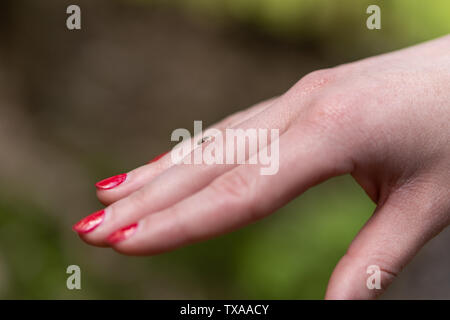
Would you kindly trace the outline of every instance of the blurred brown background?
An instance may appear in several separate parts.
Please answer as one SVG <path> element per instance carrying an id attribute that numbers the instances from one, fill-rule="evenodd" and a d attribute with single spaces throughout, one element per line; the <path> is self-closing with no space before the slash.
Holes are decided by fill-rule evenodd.
<path id="1" fill-rule="evenodd" d="M 423 2 L 416 0 L 373 1 L 239 0 L 120 1 L 2 0 L 0 4 L 0 298 L 207 298 L 314 299 L 322 297 L 331 271 L 353 237 L 374 209 L 374 205 L 352 179 L 345 177 L 334 179 L 309 191 L 268 219 L 232 234 L 156 257 L 137 258 L 123 257 L 109 250 L 92 248 L 80 242 L 70 226 L 80 218 L 101 207 L 96 199 L 93 185 L 97 180 L 137 167 L 171 147 L 170 134 L 177 127 L 192 129 L 194 119 L 210 124 L 233 112 L 283 92 L 308 72 L 392 50 L 440 36 L 450 32 L 450 2 L 441 0 Z M 448 253 L 450 234 L 448 229 L 428 245 L 406 269 L 384 298 L 450 298 L 450 257 Z M 379 4 L 382 11 L 382 30 L 371 31 L 365 27 L 366 9 L 369 4 Z M 69 31 L 66 27 L 66 7 L 71 4 L 80 5 L 82 12 L 82 31 Z M 66 287 L 66 266 L 78 264 L 82 271 L 82 291 L 69 291 Z"/>

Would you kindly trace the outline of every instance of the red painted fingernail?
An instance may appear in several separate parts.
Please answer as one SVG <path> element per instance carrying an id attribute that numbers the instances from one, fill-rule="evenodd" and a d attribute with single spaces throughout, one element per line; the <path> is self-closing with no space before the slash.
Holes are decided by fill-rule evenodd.
<path id="1" fill-rule="evenodd" d="M 105 213 L 104 210 L 100 210 L 84 218 L 77 223 L 73 226 L 73 230 L 79 233 L 80 233 L 84 234 L 92 231 L 99 226 L 102 222 L 104 218 Z"/>
<path id="2" fill-rule="evenodd" d="M 147 164 L 149 164 L 157 161 L 163 157 L 170 152 L 165 152 L 157 156 L 148 162 Z"/>
<path id="3" fill-rule="evenodd" d="M 123 173 L 103 180 L 96 183 L 95 185 L 97 189 L 106 190 L 112 189 L 118 186 L 123 183 L 126 179 L 127 178 L 127 174 L 125 173 Z"/>
<path id="4" fill-rule="evenodd" d="M 111 234 L 107 239 L 107 240 L 110 244 L 114 244 L 116 243 L 124 240 L 131 236 L 135 231 L 138 225 L 139 224 L 135 223 L 133 224 L 118 230 Z"/>

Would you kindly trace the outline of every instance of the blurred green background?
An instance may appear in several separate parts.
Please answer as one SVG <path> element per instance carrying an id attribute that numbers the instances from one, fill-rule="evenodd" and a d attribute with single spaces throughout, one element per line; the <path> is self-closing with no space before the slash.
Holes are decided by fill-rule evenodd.
<path id="1" fill-rule="evenodd" d="M 93 185 L 99 179 L 133 169 L 171 147 L 170 134 L 177 127 L 193 129 L 193 120 L 202 120 L 209 125 L 231 113 L 283 92 L 308 72 L 400 48 L 447 34 L 450 30 L 450 0 L 370 0 L 180 0 L 176 1 L 126 0 L 69 1 L 55 0 L 1 0 L 0 5 L 0 298 L 75 299 L 85 298 L 138 299 L 184 298 L 247 299 L 315 299 L 323 297 L 330 274 L 352 239 L 376 207 L 350 177 L 336 178 L 312 189 L 267 219 L 226 236 L 155 257 L 123 257 L 111 251 L 87 246 L 71 231 L 71 225 L 82 217 L 100 208 Z M 450 298 L 447 245 L 450 238 L 447 232 L 425 249 L 385 298 Z M 69 4 L 78 4 L 82 10 L 82 31 L 68 31 L 65 26 L 66 9 Z M 66 267 L 72 264 L 80 265 L 82 273 L 82 290 L 69 291 L 66 287 Z M 366 29 L 366 8 L 370 3 L 381 6 L 382 30 Z"/>

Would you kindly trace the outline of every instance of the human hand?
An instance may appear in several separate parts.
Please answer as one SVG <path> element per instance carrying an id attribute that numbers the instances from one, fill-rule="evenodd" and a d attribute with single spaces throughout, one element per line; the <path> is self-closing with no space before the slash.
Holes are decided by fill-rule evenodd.
<path id="1" fill-rule="evenodd" d="M 334 271 L 328 286 L 326 299 L 359 299 L 374 298 L 384 290 L 424 244 L 450 223 L 450 35 L 439 39 L 403 50 L 312 73 L 303 78 L 283 95 L 231 116 L 213 127 L 222 130 L 226 128 L 259 129 L 279 129 L 279 171 L 273 175 L 260 175 L 261 164 L 241 165 L 174 164 L 169 153 L 156 161 L 97 185 L 99 198 L 108 208 L 79 222 L 74 228 L 87 243 L 98 246 L 110 246 L 119 252 L 130 255 L 150 255 L 167 251 L 228 232 L 267 216 L 312 186 L 337 175 L 351 174 L 377 205 L 375 212 L 356 237 Z M 381 270 L 382 290 L 369 290 L 366 286 L 368 265 L 378 265 Z"/>

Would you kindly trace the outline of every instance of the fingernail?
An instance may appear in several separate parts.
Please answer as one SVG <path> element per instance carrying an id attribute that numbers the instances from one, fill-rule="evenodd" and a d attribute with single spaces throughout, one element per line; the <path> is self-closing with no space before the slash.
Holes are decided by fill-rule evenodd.
<path id="1" fill-rule="evenodd" d="M 104 214 L 105 214 L 104 210 L 100 210 L 84 218 L 77 223 L 73 226 L 73 230 L 79 233 L 80 233 L 84 234 L 92 231 L 99 226 L 102 222 L 104 218 Z"/>
<path id="2" fill-rule="evenodd" d="M 149 164 L 157 161 L 163 157 L 170 152 L 165 152 L 157 156 L 148 162 L 147 164 Z"/>
<path id="3" fill-rule="evenodd" d="M 107 240 L 110 244 L 114 244 L 116 243 L 124 240 L 131 236 L 135 231 L 138 225 L 139 224 L 135 223 L 133 224 L 118 230 L 111 234 L 107 239 Z"/>
<path id="4" fill-rule="evenodd" d="M 118 186 L 123 183 L 126 179 L 127 178 L 127 174 L 125 173 L 123 173 L 103 180 L 96 183 L 95 185 L 97 189 L 106 190 L 112 189 Z"/>

